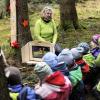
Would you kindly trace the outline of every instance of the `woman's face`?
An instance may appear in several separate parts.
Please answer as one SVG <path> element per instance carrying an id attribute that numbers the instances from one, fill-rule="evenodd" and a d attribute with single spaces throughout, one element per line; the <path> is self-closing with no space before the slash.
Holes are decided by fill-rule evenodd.
<path id="1" fill-rule="evenodd" d="M 46 10 L 45 12 L 44 10 L 43 17 L 45 21 L 50 21 L 52 18 L 52 11 L 50 10 Z"/>

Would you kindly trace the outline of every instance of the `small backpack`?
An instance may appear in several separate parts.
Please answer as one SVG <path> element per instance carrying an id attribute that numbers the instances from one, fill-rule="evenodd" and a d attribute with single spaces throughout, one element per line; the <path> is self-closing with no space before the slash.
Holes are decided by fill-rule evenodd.
<path id="1" fill-rule="evenodd" d="M 23 86 L 23 88 L 20 92 L 18 96 L 17 100 L 27 100 L 27 88 L 29 88 L 25 86 L 24 88 Z"/>

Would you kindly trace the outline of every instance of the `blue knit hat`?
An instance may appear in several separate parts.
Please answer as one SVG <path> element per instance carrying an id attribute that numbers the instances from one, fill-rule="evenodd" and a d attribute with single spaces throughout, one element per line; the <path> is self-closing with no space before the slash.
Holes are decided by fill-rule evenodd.
<path id="1" fill-rule="evenodd" d="M 72 48 L 71 51 L 74 58 L 74 59 L 78 59 L 82 57 L 83 55 L 84 49 L 81 47 L 75 47 L 77 48 Z"/>
<path id="2" fill-rule="evenodd" d="M 85 42 L 81 42 L 83 43 L 78 44 L 78 47 L 82 47 L 84 50 L 83 54 L 84 53 L 88 53 L 88 52 L 90 48 L 89 44 Z"/>
<path id="3" fill-rule="evenodd" d="M 58 56 L 58 62 L 64 62 L 68 65 L 70 65 L 74 63 L 74 59 L 72 53 L 69 49 L 63 49 L 62 51 Z"/>
<path id="4" fill-rule="evenodd" d="M 43 61 L 47 63 L 51 68 L 55 67 L 58 63 L 57 59 L 57 55 L 51 52 L 49 52 L 45 54 L 42 59 L 43 59 Z"/>

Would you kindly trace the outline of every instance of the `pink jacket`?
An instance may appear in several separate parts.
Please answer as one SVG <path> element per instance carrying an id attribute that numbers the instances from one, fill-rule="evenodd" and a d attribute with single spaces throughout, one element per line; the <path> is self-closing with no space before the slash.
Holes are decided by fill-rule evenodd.
<path id="1" fill-rule="evenodd" d="M 70 94 L 72 89 L 72 86 L 70 80 L 66 77 L 64 77 L 64 76 L 61 72 L 57 71 L 58 72 L 54 72 L 53 74 L 46 78 L 45 82 L 43 83 L 41 87 L 36 90 L 36 93 L 41 96 L 44 100 L 68 100 Z"/>

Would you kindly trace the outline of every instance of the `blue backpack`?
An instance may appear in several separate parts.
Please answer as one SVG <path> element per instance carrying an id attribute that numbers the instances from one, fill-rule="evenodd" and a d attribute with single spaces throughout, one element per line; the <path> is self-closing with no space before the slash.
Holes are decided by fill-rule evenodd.
<path id="1" fill-rule="evenodd" d="M 35 90 L 33 90 L 29 87 L 28 86 L 24 86 L 20 92 L 19 93 L 15 93 L 10 91 L 10 96 L 12 100 L 38 100 L 36 99 L 36 95 L 34 91 Z"/>

